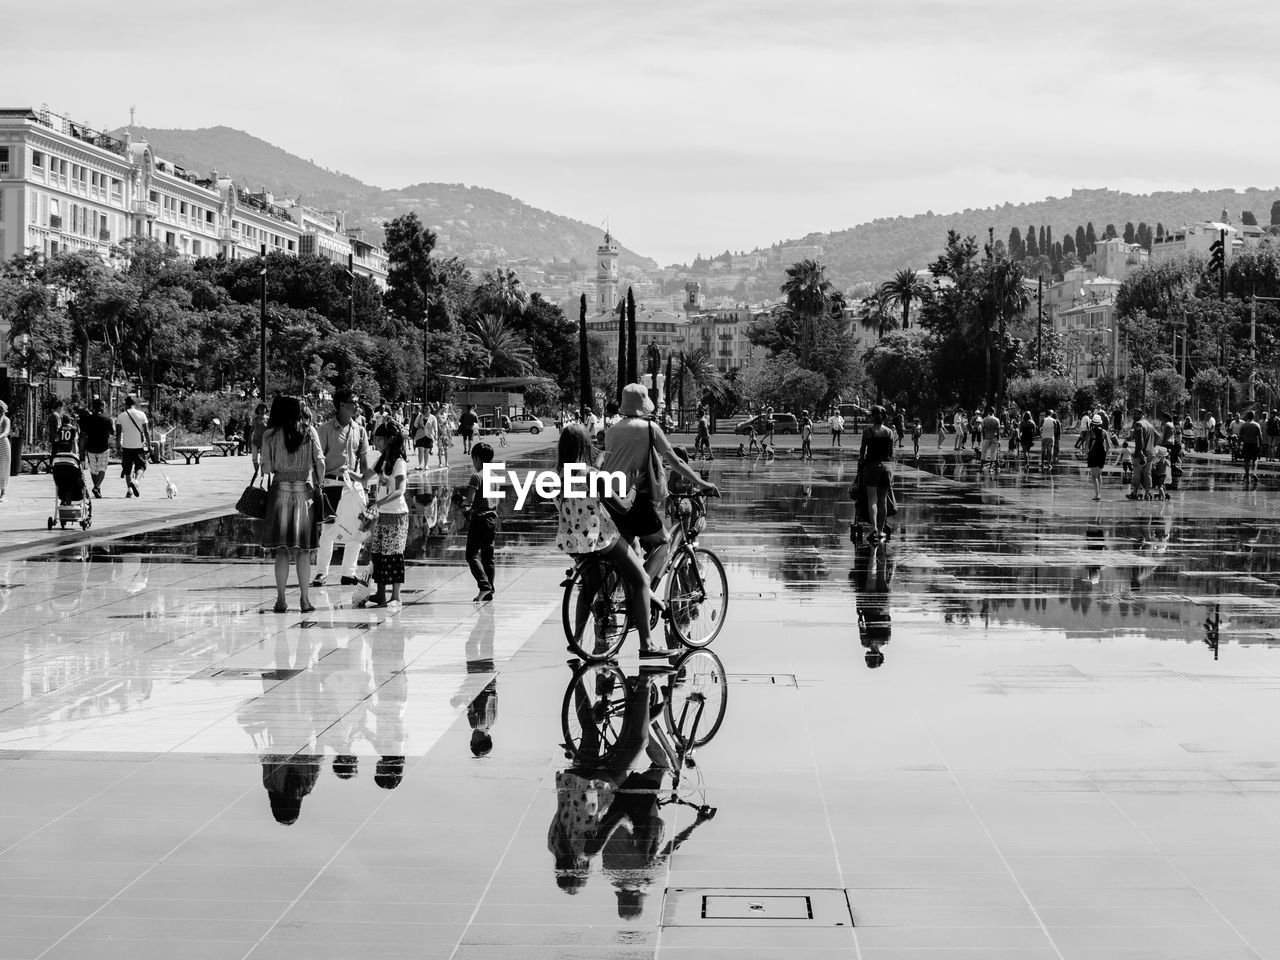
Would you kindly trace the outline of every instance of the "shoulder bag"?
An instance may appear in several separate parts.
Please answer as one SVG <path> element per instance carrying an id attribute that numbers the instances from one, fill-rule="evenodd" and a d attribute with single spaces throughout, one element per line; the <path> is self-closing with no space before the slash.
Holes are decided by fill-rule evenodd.
<path id="1" fill-rule="evenodd" d="M 251 519 L 262 520 L 266 519 L 268 495 L 266 489 L 259 484 L 259 469 L 255 466 L 251 482 L 242 493 L 236 504 L 235 508 L 238 513 Z"/>
<path id="2" fill-rule="evenodd" d="M 619 531 L 629 539 L 641 538 L 653 543 L 667 542 L 668 536 L 656 506 L 666 495 L 665 477 L 660 468 L 656 467 L 654 461 L 657 455 L 653 445 L 652 422 L 648 426 L 648 446 L 643 469 L 639 473 L 635 483 L 634 497 L 630 506 L 624 513 L 615 513 L 613 507 L 606 501 L 606 507 L 612 514 Z"/>

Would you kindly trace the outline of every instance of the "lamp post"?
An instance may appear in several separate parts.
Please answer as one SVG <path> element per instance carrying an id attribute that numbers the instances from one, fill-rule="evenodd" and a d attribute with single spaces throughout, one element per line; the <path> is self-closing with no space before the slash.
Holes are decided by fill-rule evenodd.
<path id="1" fill-rule="evenodd" d="M 259 378 L 260 402 L 267 403 L 266 348 L 267 302 L 267 271 L 266 266 L 267 244 L 262 242 L 260 253 L 261 260 L 260 277 L 260 330 L 259 345 L 260 349 Z"/>

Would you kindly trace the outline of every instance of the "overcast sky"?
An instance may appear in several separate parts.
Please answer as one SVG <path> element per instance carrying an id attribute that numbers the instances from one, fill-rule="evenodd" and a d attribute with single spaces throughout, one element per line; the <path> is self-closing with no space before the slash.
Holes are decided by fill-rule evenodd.
<path id="1" fill-rule="evenodd" d="M 1130 190 L 1270 186 L 1280 182 L 1280 128 L 1271 119 L 1280 77 L 1272 68 L 1280 11 L 1274 0 L 1018 3 L 1001 0 L 811 0 L 767 3 L 754 0 L 451 0 L 230 0 L 199 6 L 174 0 L 60 0 L 7 9 L 0 34 L 6 106 L 40 105 L 110 128 L 127 122 L 129 104 L 137 104 L 139 125 L 158 127 L 233 126 L 370 183 L 392 188 L 422 181 L 462 182 L 503 191 L 539 207 L 595 224 L 607 217 L 621 242 L 664 263 L 850 226 L 876 217 L 1030 201 L 1091 185 Z"/>

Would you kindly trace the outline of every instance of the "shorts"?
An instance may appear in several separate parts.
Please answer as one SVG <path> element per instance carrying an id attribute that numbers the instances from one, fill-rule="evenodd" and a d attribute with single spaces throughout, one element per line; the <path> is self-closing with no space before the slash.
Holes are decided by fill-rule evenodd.
<path id="1" fill-rule="evenodd" d="M 1261 450 L 1259 443 L 1247 442 L 1242 445 L 1242 459 L 1247 460 L 1255 460 L 1259 458 Z"/>
<path id="2" fill-rule="evenodd" d="M 991 438 L 982 441 L 981 452 L 981 459 L 985 461 L 989 460 L 994 461 L 1000 459 L 1001 445 L 998 438 Z"/>
<path id="3" fill-rule="evenodd" d="M 109 451 L 104 451 L 100 453 L 87 452 L 85 456 L 86 464 L 91 475 L 102 474 L 108 470 L 110 456 Z"/>
<path id="4" fill-rule="evenodd" d="M 415 440 L 415 448 L 424 449 L 429 452 L 432 451 L 434 444 L 433 438 L 428 436 Z"/>

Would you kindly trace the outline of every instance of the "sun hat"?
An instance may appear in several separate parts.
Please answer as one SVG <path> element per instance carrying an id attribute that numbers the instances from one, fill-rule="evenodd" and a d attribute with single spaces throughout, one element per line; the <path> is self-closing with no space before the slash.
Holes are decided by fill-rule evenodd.
<path id="1" fill-rule="evenodd" d="M 1091 423 L 1095 426 L 1101 426 L 1103 423 L 1103 418 L 1099 415 L 1095 414 L 1092 418 Z"/>
<path id="2" fill-rule="evenodd" d="M 618 413 L 624 416 L 631 417 L 649 415 L 654 412 L 654 407 L 646 389 L 643 385 L 637 383 L 624 386 Z"/>

